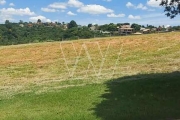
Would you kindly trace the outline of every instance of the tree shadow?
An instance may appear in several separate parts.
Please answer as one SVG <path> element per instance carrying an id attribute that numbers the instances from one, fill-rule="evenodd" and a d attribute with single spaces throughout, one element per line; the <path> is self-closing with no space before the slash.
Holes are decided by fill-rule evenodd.
<path id="1" fill-rule="evenodd" d="M 95 111 L 95 115 L 103 120 L 165 120 L 174 120 L 179 118 L 180 120 L 180 72 L 176 71 L 178 72 L 169 73 L 147 74 L 137 75 L 119 78 L 106 83 L 107 85 L 107 89 L 105 93 L 99 98 L 103 99 L 101 103 L 95 106 L 97 107 L 93 109 Z"/>

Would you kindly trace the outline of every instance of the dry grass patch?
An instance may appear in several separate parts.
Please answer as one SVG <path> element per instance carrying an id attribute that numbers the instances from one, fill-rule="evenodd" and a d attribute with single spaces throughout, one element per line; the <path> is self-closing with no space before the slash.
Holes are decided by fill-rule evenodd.
<path id="1" fill-rule="evenodd" d="M 146 35 L 138 36 L 128 36 L 120 37 L 102 38 L 86 40 L 73 41 L 61 42 L 43 43 L 12 46 L 0 47 L 0 92 L 2 93 L 8 88 L 13 88 L 17 85 L 17 88 L 24 88 L 24 86 L 32 85 L 38 85 L 55 81 L 57 83 L 62 81 L 73 80 L 80 77 L 84 80 L 87 80 L 82 84 L 89 84 L 95 82 L 101 82 L 99 78 L 103 79 L 102 81 L 122 76 L 129 75 L 144 73 L 158 73 L 176 71 L 180 71 L 180 34 L 177 32 L 171 32 L 173 33 L 155 34 Z M 105 59 L 103 62 L 103 57 Z"/>

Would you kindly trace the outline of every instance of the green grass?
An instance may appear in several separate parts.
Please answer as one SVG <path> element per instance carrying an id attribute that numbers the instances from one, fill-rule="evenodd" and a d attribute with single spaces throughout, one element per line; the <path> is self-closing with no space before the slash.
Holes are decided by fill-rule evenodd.
<path id="1" fill-rule="evenodd" d="M 36 119 L 41 120 L 48 119 L 53 120 L 57 119 L 68 120 L 74 119 L 75 120 L 82 120 L 86 119 L 88 120 L 92 120 L 97 118 L 94 114 L 93 116 L 94 111 L 91 109 L 95 107 L 95 105 L 100 103 L 103 99 L 99 98 L 100 94 L 106 89 L 105 85 L 98 85 L 94 84 L 92 85 L 73 87 L 59 90 L 55 92 L 49 92 L 42 94 L 28 93 L 19 94 L 8 100 L 4 99 L 0 101 L 0 118 L 1 120 L 5 119 L 10 120 L 24 120 L 24 119 L 28 120 Z"/>
<path id="2" fill-rule="evenodd" d="M 108 119 L 117 120 L 121 120 L 119 119 L 126 120 L 166 120 L 171 119 L 169 120 L 179 119 L 180 117 L 180 94 L 179 96 L 180 88 L 179 89 L 180 81 L 180 72 L 176 72 L 172 73 L 156 74 L 151 74 L 137 75 L 121 78 L 115 80 L 107 83 L 108 93 L 104 94 L 100 97 L 106 99 L 99 104 L 98 104 L 94 110 L 96 111 L 96 115 L 97 115 L 103 119 L 101 120 L 110 120 Z"/>
<path id="3" fill-rule="evenodd" d="M 176 119 L 180 118 L 180 95 L 179 97 L 180 89 L 180 72 L 176 72 L 172 73 L 156 74 L 151 74 L 137 75 L 116 79 L 103 84 L 96 84 L 81 86 L 69 87 L 69 88 L 57 90 L 56 92 L 48 92 L 39 94 L 35 94 L 36 90 L 34 92 L 26 93 L 19 94 L 10 99 L 4 99 L 0 100 L 0 120 L 19 120 L 30 119 L 28 120 L 36 119 L 40 120 L 49 119 L 53 120 L 57 119 L 68 120 L 96 120 L 110 120 L 108 119 L 117 120 L 121 119 L 126 120 L 134 119 L 132 120 L 153 120 Z"/>
<path id="4" fill-rule="evenodd" d="M 99 42 L 103 55 L 106 51 L 106 49 L 109 42 L 120 42 L 124 44 L 122 53 L 119 60 L 114 75 L 112 69 L 117 59 L 117 54 L 121 46 L 114 44 L 109 51 L 108 57 L 105 62 L 101 77 L 99 79 L 95 74 L 92 66 L 89 67 L 88 77 L 86 75 L 86 71 L 90 63 L 86 54 L 85 51 L 83 51 L 75 73 L 73 77 L 69 77 L 64 61 L 62 58 L 62 52 L 58 42 L 26 45 L 10 46 L 0 48 L 0 120 L 46 120 L 44 119 L 57 120 L 61 119 L 68 120 L 132 120 L 168 120 L 180 118 L 180 71 L 180 50 L 179 33 L 174 32 L 174 33 L 133 36 L 118 37 L 102 39 L 97 39 L 86 40 L 86 42 Z M 87 43 L 87 46 L 96 70 L 99 70 L 101 59 L 97 45 Z M 72 71 L 76 56 L 71 44 L 65 42 L 63 45 L 64 52 L 67 57 L 68 66 Z M 81 45 L 84 41 L 73 41 L 79 53 Z M 84 80 L 79 78 L 85 76 Z"/>

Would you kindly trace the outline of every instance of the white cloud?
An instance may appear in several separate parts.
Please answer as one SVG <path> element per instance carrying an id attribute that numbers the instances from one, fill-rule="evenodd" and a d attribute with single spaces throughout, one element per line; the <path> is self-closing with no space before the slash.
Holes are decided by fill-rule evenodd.
<path id="1" fill-rule="evenodd" d="M 67 9 L 69 7 L 79 8 L 77 10 L 77 12 L 92 14 L 98 15 L 101 14 L 106 14 L 115 12 L 111 9 L 109 9 L 103 6 L 94 4 L 86 5 L 78 0 L 69 0 L 66 2 L 56 2 L 49 5 L 47 5 L 49 6 L 45 8 L 41 8 L 42 11 L 47 12 L 55 12 L 64 10 L 63 11 L 64 13 L 66 8 Z M 77 15 L 75 14 L 70 11 L 66 14 L 71 15 Z M 108 2 L 113 1 L 111 0 L 104 0 Z M 61 10 L 57 10 L 57 9 L 61 9 Z"/>
<path id="2" fill-rule="evenodd" d="M 69 7 L 75 7 L 79 8 L 83 6 L 84 6 L 84 4 L 78 0 L 70 0 L 67 2 L 56 2 L 49 5 L 47 6 L 49 7 L 41 8 L 42 11 L 47 12 L 56 12 L 60 11 L 61 12 L 65 12 L 65 8 L 66 9 Z M 71 13 L 73 12 L 68 12 L 68 15 L 76 15 Z M 60 9 L 62 10 L 57 10 Z"/>
<path id="3" fill-rule="evenodd" d="M 1 9 L 0 10 L 0 21 L 11 20 L 12 21 L 13 19 L 14 21 L 13 16 L 32 16 L 36 14 L 34 12 L 30 12 L 32 11 L 28 8 L 22 9 L 21 7 L 21 9 L 7 8 L 3 8 Z"/>
<path id="4" fill-rule="evenodd" d="M 117 14 L 117 15 L 113 13 L 109 14 L 106 16 L 108 17 L 116 18 L 121 17 L 125 17 L 125 14 Z"/>
<path id="5" fill-rule="evenodd" d="M 57 10 L 56 9 L 48 8 L 42 8 L 40 9 L 44 12 L 56 12 Z"/>
<path id="6" fill-rule="evenodd" d="M 67 4 L 66 3 L 62 3 L 56 2 L 54 3 L 49 5 L 48 7 L 56 9 L 67 9 Z"/>
<path id="7" fill-rule="evenodd" d="M 43 22 L 51 22 L 51 20 L 46 18 L 47 17 L 41 16 L 37 16 L 35 17 L 31 17 L 28 19 L 32 22 L 37 22 L 38 18 L 39 19 Z"/>
<path id="8" fill-rule="evenodd" d="M 141 3 L 139 4 L 138 4 L 136 8 L 138 9 L 147 10 L 148 8 Z"/>
<path id="9" fill-rule="evenodd" d="M 67 14 L 71 16 L 75 16 L 76 14 L 70 11 L 67 13 Z"/>
<path id="10" fill-rule="evenodd" d="M 131 19 L 137 19 L 135 20 L 140 19 L 142 18 L 139 16 L 137 16 L 129 15 L 128 18 Z"/>
<path id="11" fill-rule="evenodd" d="M 13 6 L 12 7 L 16 5 L 14 3 L 10 3 L 9 6 Z"/>
<path id="12" fill-rule="evenodd" d="M 3 21 L 8 20 L 12 21 L 15 20 L 11 17 L 13 16 L 5 15 L 0 14 L 0 22 L 5 22 Z"/>
<path id="13" fill-rule="evenodd" d="M 29 16 L 35 15 L 35 13 L 34 12 L 30 12 L 32 11 L 28 8 L 22 9 L 23 8 L 18 9 L 12 8 L 2 8 L 4 9 L 0 9 L 1 14 L 12 16 L 14 15 L 19 16 L 26 16 L 24 15 Z"/>
<path id="14" fill-rule="evenodd" d="M 160 6 L 161 0 L 148 0 L 147 3 L 148 6 L 155 7 L 160 7 L 159 4 Z"/>
<path id="15" fill-rule="evenodd" d="M 2 5 L 6 4 L 6 0 L 0 0 L 0 5 Z"/>
<path id="16" fill-rule="evenodd" d="M 129 1 L 126 5 L 126 7 L 130 8 L 131 7 L 136 7 L 130 2 Z"/>
<path id="17" fill-rule="evenodd" d="M 148 7 L 144 5 L 141 3 L 140 3 L 137 5 L 135 5 L 130 2 L 129 1 L 126 5 L 126 7 L 131 8 L 145 10 L 150 11 L 154 11 L 154 8 L 153 10 L 148 8 Z"/>
<path id="18" fill-rule="evenodd" d="M 92 14 L 96 15 L 101 14 L 113 13 L 114 11 L 110 9 L 104 7 L 104 6 L 94 4 L 92 5 L 86 5 L 82 7 L 77 10 L 79 12 L 85 13 Z"/>
<path id="19" fill-rule="evenodd" d="M 84 6 L 84 4 L 78 0 L 69 0 L 67 4 L 72 7 L 77 7 L 78 8 Z"/>

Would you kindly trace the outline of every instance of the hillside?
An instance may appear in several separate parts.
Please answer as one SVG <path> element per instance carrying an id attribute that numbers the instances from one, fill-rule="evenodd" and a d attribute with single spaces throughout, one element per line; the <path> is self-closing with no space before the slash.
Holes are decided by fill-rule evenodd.
<path id="1" fill-rule="evenodd" d="M 52 42 L 31 44 L 0 47 L 0 102 L 4 107 L 0 108 L 0 113 L 4 113 L 4 119 L 8 119 L 7 115 L 8 113 L 4 106 L 11 104 L 10 102 L 5 102 L 7 98 L 16 102 L 21 98 L 26 100 L 29 95 L 35 94 L 35 98 L 42 100 L 47 98 L 49 99 L 45 102 L 53 100 L 48 97 L 55 97 L 56 92 L 62 90 L 62 94 L 68 98 L 61 98 L 63 101 L 71 97 L 64 93 L 74 94 L 70 92 L 81 90 L 80 94 L 85 96 L 92 91 L 92 98 L 85 101 L 81 98 L 78 98 L 88 104 L 88 101 L 94 98 L 98 98 L 99 95 L 105 93 L 108 81 L 115 81 L 115 83 L 120 83 L 124 81 L 129 81 L 145 79 L 147 80 L 154 76 L 165 76 L 174 72 L 180 71 L 180 32 L 170 32 L 172 33 L 153 34 L 138 36 L 111 37 L 107 38 L 99 38 L 87 40 L 56 42 Z M 88 112 L 86 117 L 83 113 L 78 118 L 72 110 L 72 115 L 63 116 L 65 120 L 73 116 L 77 119 L 88 118 Z M 15 117 L 11 117 L 17 112 L 13 111 L 12 115 L 9 119 L 17 118 L 19 114 Z M 37 118 L 34 112 L 28 118 Z M 105 115 L 106 114 L 97 112 L 97 116 L 103 118 L 101 114 Z M 26 116 L 22 109 L 18 109 Z M 177 77 L 171 77 L 177 81 Z M 39 98 L 37 98 L 37 95 L 43 95 Z M 95 119 L 92 115 L 89 119 Z M 94 101 L 99 103 L 99 99 Z M 81 103 L 75 103 L 75 105 L 79 105 Z M 21 119 L 26 118 L 21 115 Z M 104 119 L 109 119 L 106 115 Z M 35 105 L 33 100 L 29 100 L 34 104 Z M 43 109 L 42 105 L 39 109 Z M 103 109 L 101 105 L 99 109 Z M 43 115 L 42 110 L 40 115 Z M 70 104 L 65 102 L 64 102 L 64 104 Z M 156 82 L 156 79 L 152 80 Z M 98 90 L 101 93 L 97 93 Z M 24 94 L 25 98 L 22 98 Z M 127 88 L 122 88 L 123 90 Z M 126 87 L 126 83 L 124 83 Z"/>

